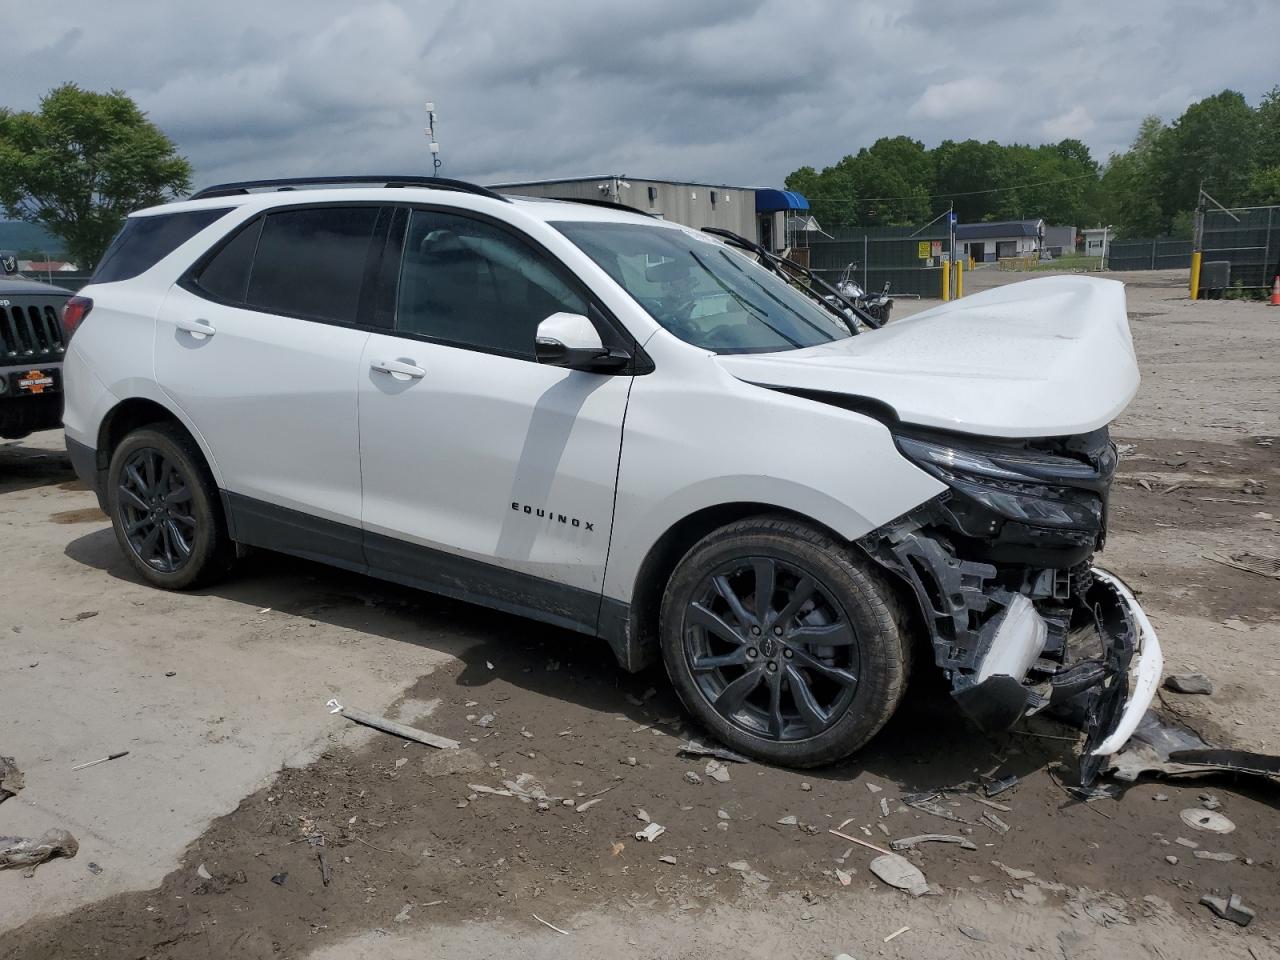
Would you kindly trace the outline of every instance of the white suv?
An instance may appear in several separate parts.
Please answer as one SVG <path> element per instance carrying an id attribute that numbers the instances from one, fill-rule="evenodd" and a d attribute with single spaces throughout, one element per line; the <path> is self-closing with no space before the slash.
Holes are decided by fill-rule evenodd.
<path id="1" fill-rule="evenodd" d="M 897 707 L 916 648 L 932 654 L 966 712 L 988 728 L 1005 728 L 1042 708 L 1075 713 L 1088 732 L 1082 769 L 1086 780 L 1126 741 L 1151 699 L 1162 666 L 1157 638 L 1129 590 L 1091 563 L 1105 536 L 1107 494 L 1117 457 L 1106 430 L 1139 383 L 1120 283 L 1075 277 L 1029 280 L 943 306 L 881 328 L 821 283 L 736 237 L 715 237 L 616 206 L 504 196 L 456 181 L 406 178 L 228 184 L 130 217 L 83 294 L 65 365 L 67 446 L 80 476 L 94 487 L 135 570 L 155 586 L 183 589 L 224 573 L 242 546 L 264 547 L 532 617 L 607 640 L 625 669 L 638 670 L 659 653 L 683 704 L 722 741 L 756 758 L 799 767 L 837 760 L 866 744 Z"/>

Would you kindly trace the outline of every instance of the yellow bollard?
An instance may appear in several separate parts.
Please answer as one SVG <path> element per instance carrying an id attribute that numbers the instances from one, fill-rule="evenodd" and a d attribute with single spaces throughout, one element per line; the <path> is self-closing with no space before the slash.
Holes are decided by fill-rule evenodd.
<path id="1" fill-rule="evenodd" d="M 1202 255 L 1201 251 L 1196 250 L 1192 254 L 1190 270 L 1189 297 L 1193 302 L 1198 298 L 1198 294 L 1200 279 L 1200 271 Z"/>
<path id="2" fill-rule="evenodd" d="M 963 286 L 964 270 L 965 264 L 963 259 L 956 261 L 956 299 L 963 297 Z"/>
<path id="3" fill-rule="evenodd" d="M 945 303 L 951 299 L 950 294 L 950 260 L 942 262 L 942 291 L 941 298 Z"/>

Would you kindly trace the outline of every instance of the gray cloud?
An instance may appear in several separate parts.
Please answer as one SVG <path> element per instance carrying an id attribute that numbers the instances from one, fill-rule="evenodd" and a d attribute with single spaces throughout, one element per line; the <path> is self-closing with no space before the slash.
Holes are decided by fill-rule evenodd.
<path id="1" fill-rule="evenodd" d="M 1228 86 L 1254 101 L 1277 81 L 1268 30 L 1247 28 L 1267 22 L 1270 4 L 1251 0 L 1018 5 L 1001 0 L 972 0 L 944 7 L 921 0 L 649 0 L 645 3 L 479 2 L 228 0 L 202 7 L 126 0 L 105 3 L 68 0 L 37 17 L 6 21 L 2 104 L 24 110 L 60 81 L 127 90 L 194 162 L 197 183 L 242 177 L 366 171 L 427 172 L 423 101 L 436 101 L 446 174 L 485 181 L 608 173 L 760 184 L 776 183 L 801 163 L 822 167 L 882 136 L 906 133 L 932 145 L 947 137 L 1033 142 L 1077 136 L 1100 158 L 1127 145 L 1143 115 L 1176 116 L 1188 103 Z"/>

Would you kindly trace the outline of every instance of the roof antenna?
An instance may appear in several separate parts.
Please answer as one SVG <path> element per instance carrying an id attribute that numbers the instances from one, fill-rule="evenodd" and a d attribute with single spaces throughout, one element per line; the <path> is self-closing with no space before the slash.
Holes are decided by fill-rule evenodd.
<path id="1" fill-rule="evenodd" d="M 428 120 L 428 125 L 425 132 L 429 143 L 429 150 L 432 156 L 433 170 L 432 176 L 437 176 L 442 163 L 439 155 L 440 147 L 436 137 L 435 129 L 437 118 L 435 111 L 435 103 L 428 100 L 425 104 Z"/>

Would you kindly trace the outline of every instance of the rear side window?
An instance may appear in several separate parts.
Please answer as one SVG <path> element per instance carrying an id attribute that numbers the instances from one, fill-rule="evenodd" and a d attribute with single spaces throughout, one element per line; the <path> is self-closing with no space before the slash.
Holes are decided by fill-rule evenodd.
<path id="1" fill-rule="evenodd" d="M 334 207 L 287 210 L 269 214 L 263 222 L 248 280 L 246 306 L 254 310 L 348 324 L 356 322 L 362 282 L 379 207 Z"/>
<path id="2" fill-rule="evenodd" d="M 218 208 L 129 218 L 106 251 L 92 278 L 92 283 L 107 283 L 130 279 L 143 273 L 196 234 L 230 211 L 231 208 Z"/>
<path id="3" fill-rule="evenodd" d="M 243 304 L 246 299 L 251 268 L 258 241 L 262 229 L 263 221 L 260 217 L 241 229 L 194 275 L 195 285 L 202 291 L 220 300 L 234 304 Z"/>

